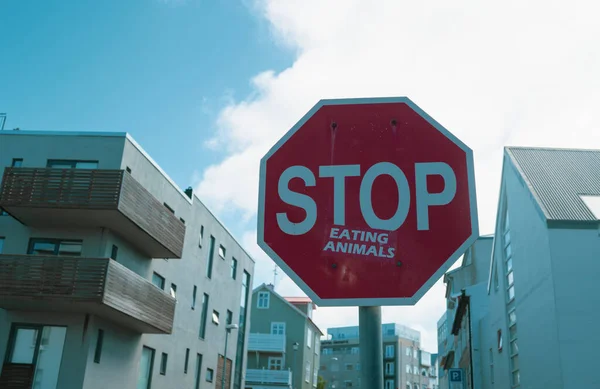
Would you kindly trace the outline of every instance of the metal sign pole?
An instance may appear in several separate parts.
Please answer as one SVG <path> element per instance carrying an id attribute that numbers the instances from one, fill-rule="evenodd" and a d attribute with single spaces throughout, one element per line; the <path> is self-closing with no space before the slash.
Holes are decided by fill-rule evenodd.
<path id="1" fill-rule="evenodd" d="M 362 305 L 359 309 L 359 338 L 360 352 L 361 374 L 361 386 L 371 389 L 383 389 L 383 356 L 382 333 L 381 306 L 377 306 L 363 307 Z"/>

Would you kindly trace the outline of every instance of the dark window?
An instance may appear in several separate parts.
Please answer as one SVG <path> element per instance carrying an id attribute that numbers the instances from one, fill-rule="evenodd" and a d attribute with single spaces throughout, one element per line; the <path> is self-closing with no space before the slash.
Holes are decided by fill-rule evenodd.
<path id="1" fill-rule="evenodd" d="M 164 290 L 165 284 L 165 278 L 155 272 L 153 272 L 152 281 L 153 284 L 159 288 L 163 290 Z"/>
<path id="2" fill-rule="evenodd" d="M 214 310 L 213 311 L 212 318 L 212 322 L 217 325 L 219 325 L 220 321 L 220 316 L 218 311 Z"/>
<path id="3" fill-rule="evenodd" d="M 77 256 L 80 256 L 82 249 L 82 240 L 64 240 L 56 239 L 32 238 L 29 242 L 28 254 L 39 255 Z"/>
<path id="4" fill-rule="evenodd" d="M 207 320 L 207 316 L 209 300 L 209 295 L 207 294 L 203 294 L 202 306 L 201 319 L 199 335 L 200 338 L 204 339 L 205 337 Z"/>
<path id="5" fill-rule="evenodd" d="M 111 256 L 111 257 L 113 260 L 117 260 L 118 251 L 118 247 L 116 245 L 112 245 Z"/>
<path id="6" fill-rule="evenodd" d="M 207 368 L 206 375 L 206 381 L 209 382 L 213 382 L 213 379 L 214 373 L 213 369 Z"/>
<path id="7" fill-rule="evenodd" d="M 100 363 L 101 359 L 102 350 L 103 344 L 104 331 L 100 328 L 98 331 L 97 339 L 94 356 L 94 362 L 96 363 Z"/>
<path id="8" fill-rule="evenodd" d="M 219 248 L 219 256 L 224 259 L 225 259 L 226 255 L 226 248 L 222 245 L 220 245 Z"/>
<path id="9" fill-rule="evenodd" d="M 232 257 L 231 268 L 231 278 L 235 280 L 236 279 L 237 267 L 237 261 L 236 259 Z"/>
<path id="10" fill-rule="evenodd" d="M 21 158 L 13 158 L 11 166 L 14 167 L 22 167 L 23 159 Z"/>
<path id="11" fill-rule="evenodd" d="M 233 315 L 232 311 L 228 310 L 227 309 L 226 324 L 228 325 L 232 324 L 232 315 Z"/>
<path id="12" fill-rule="evenodd" d="M 88 160 L 90 161 L 82 160 L 53 160 L 49 159 L 47 162 L 47 168 L 68 169 L 72 168 L 85 169 L 98 169 L 98 161 Z"/>
<path id="13" fill-rule="evenodd" d="M 198 353 L 197 356 L 196 363 L 195 382 L 195 389 L 199 389 L 200 385 L 201 372 L 202 366 L 202 355 Z"/>
<path id="14" fill-rule="evenodd" d="M 244 351 L 244 346 L 247 311 L 247 304 L 249 297 L 249 288 L 251 284 L 250 274 L 244 270 L 242 278 L 242 290 L 240 298 L 240 309 L 238 323 L 239 327 L 237 339 L 238 339 L 236 350 L 236 358 L 234 376 L 234 389 L 240 389 L 243 376 L 243 371 L 242 367 L 245 354 Z"/>
<path id="15" fill-rule="evenodd" d="M 199 247 L 202 247 L 204 232 L 204 227 L 205 226 L 201 225 L 200 230 Z"/>
<path id="16" fill-rule="evenodd" d="M 189 358 L 190 353 L 190 349 L 188 348 L 187 347 L 185 355 L 184 368 L 184 374 L 187 374 L 188 370 Z"/>
<path id="17" fill-rule="evenodd" d="M 167 366 L 168 356 L 167 354 L 163 352 L 161 356 L 160 374 L 162 375 L 166 375 Z"/>
<path id="18" fill-rule="evenodd" d="M 4 237 L 0 237 L 0 254 L 2 254 L 4 245 L 5 238 Z"/>
<path id="19" fill-rule="evenodd" d="M 129 173 L 133 172 L 132 171 L 131 168 L 127 166 L 126 168 L 126 172 Z"/>
<path id="20" fill-rule="evenodd" d="M 211 234 L 210 239 L 210 243 L 207 261 L 206 276 L 209 278 L 213 277 L 212 276 L 212 271 L 214 254 L 215 246 L 215 239 Z"/>
<path id="21" fill-rule="evenodd" d="M 185 224 L 185 220 L 184 219 L 180 217 L 179 220 L 184 224 Z"/>
<path id="22" fill-rule="evenodd" d="M 197 286 L 195 285 L 194 284 L 193 289 L 192 304 L 191 309 L 195 309 L 196 301 L 197 290 Z"/>
<path id="23" fill-rule="evenodd" d="M 174 214 L 175 212 L 167 203 L 163 203 L 163 204 L 170 212 Z"/>
<path id="24" fill-rule="evenodd" d="M 141 360 L 139 365 L 140 367 L 140 371 L 138 377 L 137 388 L 140 389 L 142 388 L 147 389 L 151 389 L 153 368 L 155 354 L 155 350 L 149 347 L 143 346 Z"/>
<path id="25" fill-rule="evenodd" d="M 172 297 L 176 299 L 177 297 L 177 288 L 176 284 L 172 283 L 171 284 L 170 293 Z"/>

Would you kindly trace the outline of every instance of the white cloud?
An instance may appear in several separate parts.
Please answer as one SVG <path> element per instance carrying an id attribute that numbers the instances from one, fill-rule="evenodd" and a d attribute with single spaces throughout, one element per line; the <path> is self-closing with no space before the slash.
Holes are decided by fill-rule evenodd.
<path id="1" fill-rule="evenodd" d="M 480 224 L 482 233 L 493 232 L 498 194 L 503 145 L 523 145 L 600 148 L 600 137 L 597 133 L 600 123 L 600 46 L 596 42 L 600 32 L 597 3 L 584 1 L 565 2 L 533 0 L 526 2 L 511 0 L 495 3 L 472 0 L 460 2 L 434 1 L 422 2 L 391 0 L 371 1 L 349 0 L 328 1 L 316 0 L 260 0 L 255 9 L 270 23 L 275 39 L 297 51 L 297 57 L 292 66 L 279 73 L 266 70 L 251 81 L 255 91 L 249 98 L 228 104 L 219 115 L 217 140 L 227 146 L 228 156 L 220 163 L 207 169 L 198 188 L 200 195 L 219 212 L 235 208 L 247 219 L 255 216 L 257 201 L 258 161 L 270 146 L 321 98 L 407 95 L 475 151 Z M 435 323 L 443 309 L 443 296 L 439 283 L 417 306 L 409 308 L 384 308 L 384 318 L 422 328 L 426 348 L 435 349 Z M 356 309 L 319 308 L 315 316 L 322 327 L 358 322 Z M 267 277 L 267 259 L 257 262 L 257 277 Z M 284 278 L 278 288 L 294 292 L 290 279 Z"/>

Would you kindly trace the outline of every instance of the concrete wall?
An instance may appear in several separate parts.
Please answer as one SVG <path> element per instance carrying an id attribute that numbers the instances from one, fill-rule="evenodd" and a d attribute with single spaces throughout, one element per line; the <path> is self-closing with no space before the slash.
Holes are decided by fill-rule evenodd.
<path id="1" fill-rule="evenodd" d="M 233 322 L 239 325 L 241 286 L 244 270 L 253 276 L 254 262 L 196 196 L 190 199 L 172 184 L 136 145 L 122 134 L 98 136 L 30 135 L 22 134 L 0 135 L 0 167 L 10 166 L 13 158 L 24 158 L 23 167 L 45 167 L 47 159 L 67 159 L 98 160 L 100 169 L 131 169 L 131 175 L 160 201 L 165 202 L 175 211 L 175 215 L 185 220 L 186 234 L 182 259 L 146 258 L 123 238 L 106 229 L 50 230 L 42 231 L 25 227 L 9 217 L 0 217 L 0 236 L 6 236 L 4 253 L 25 253 L 29 236 L 52 237 L 63 237 L 83 239 L 83 256 L 109 257 L 113 243 L 119 248 L 117 261 L 149 280 L 155 271 L 165 278 L 165 291 L 169 291 L 172 282 L 177 286 L 177 301 L 173 335 L 137 334 L 94 317 L 89 324 L 87 337 L 95 341 L 99 327 L 105 331 L 102 361 L 98 364 L 93 363 L 93 350 L 77 351 L 65 348 L 60 376 L 79 376 L 76 386 L 58 385 L 62 389 L 76 388 L 95 389 L 110 387 L 135 387 L 138 374 L 140 356 L 143 345 L 156 349 L 152 379 L 153 387 L 193 387 L 196 353 L 203 354 L 200 388 L 214 387 L 215 383 L 205 382 L 206 368 L 213 368 L 216 380 L 218 356 L 224 352 L 226 311 L 232 311 Z M 31 313 L 24 319 L 0 309 L 0 358 L 4 356 L 10 325 L 17 319 L 21 321 L 45 320 L 47 313 Z M 198 339 L 203 293 L 210 295 L 206 335 L 204 339 Z M 211 235 L 217 238 L 211 278 L 206 277 L 208 243 Z M 233 361 L 232 372 L 235 371 L 235 359 L 238 333 L 234 330 L 229 336 L 227 355 Z M 159 375 L 160 357 L 163 352 L 169 354 L 166 376 Z M 67 339 L 82 336 L 79 329 L 65 321 L 68 326 Z M 187 375 L 183 373 L 186 347 L 191 349 Z M 232 257 L 238 260 L 236 279 L 231 278 Z M 220 325 L 212 324 L 211 317 L 214 309 L 220 313 Z M 194 284 L 197 288 L 195 309 L 191 307 Z M 219 244 L 226 248 L 226 255 L 222 259 L 218 253 Z M 204 239 L 200 245 L 200 227 L 204 225 Z M 108 377 L 119 377 L 119 382 L 111 385 Z M 247 324 L 252 319 L 248 309 Z M 75 365 L 77 374 L 72 372 Z M 247 328 L 245 343 L 249 332 Z"/>

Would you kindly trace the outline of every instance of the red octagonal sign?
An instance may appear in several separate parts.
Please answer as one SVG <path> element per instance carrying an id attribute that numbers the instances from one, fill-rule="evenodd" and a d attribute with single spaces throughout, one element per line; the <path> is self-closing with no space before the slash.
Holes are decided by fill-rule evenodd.
<path id="1" fill-rule="evenodd" d="M 317 304 L 323 306 L 414 305 L 478 237 L 473 157 L 470 149 L 408 99 L 400 98 L 321 100 L 261 159 L 258 228 L 258 244 Z"/>

